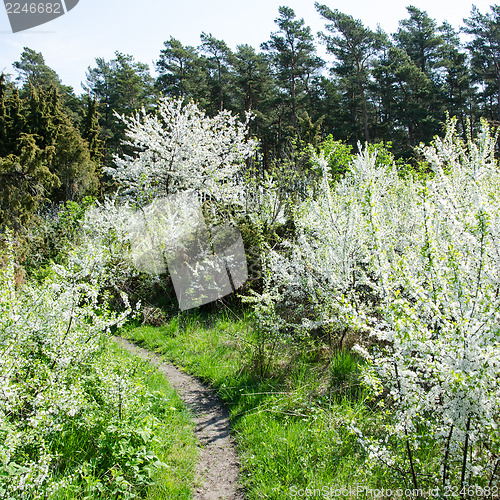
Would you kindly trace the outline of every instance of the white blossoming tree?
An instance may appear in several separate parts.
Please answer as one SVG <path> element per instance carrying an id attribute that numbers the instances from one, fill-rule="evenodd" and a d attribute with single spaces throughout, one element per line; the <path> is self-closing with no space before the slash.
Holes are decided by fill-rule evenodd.
<path id="1" fill-rule="evenodd" d="M 339 333 L 349 328 L 370 337 L 373 347 L 360 346 L 357 350 L 366 360 L 364 379 L 384 411 L 379 413 L 379 424 L 367 429 L 354 422 L 346 422 L 359 437 L 367 452 L 368 464 L 394 480 L 391 486 L 404 484 L 416 488 L 438 488 L 440 494 L 466 498 L 473 494 L 475 487 L 498 486 L 500 463 L 500 436 L 498 429 L 500 402 L 499 376 L 500 362 L 500 174 L 495 156 L 496 139 L 484 122 L 477 139 L 461 140 L 451 119 L 445 137 L 422 149 L 422 154 L 434 173 L 425 180 L 399 178 L 394 165 L 377 165 L 376 156 L 365 151 L 358 155 L 344 179 L 331 190 L 327 177 L 325 158 L 316 159 L 326 172 L 322 195 L 306 201 L 296 211 L 297 240 L 287 243 L 285 252 L 267 254 L 266 288 L 261 303 L 271 294 L 277 302 L 272 309 L 286 312 L 284 319 L 297 331 L 322 327 Z"/>
<path id="2" fill-rule="evenodd" d="M 248 138 L 248 124 L 251 117 L 248 113 L 244 123 L 227 111 L 222 111 L 213 117 L 209 117 L 192 102 L 184 104 L 182 99 L 163 98 L 159 101 L 156 113 L 148 114 L 143 110 L 131 117 L 119 116 L 126 126 L 127 144 L 137 152 L 134 156 L 115 157 L 116 168 L 108 168 L 108 172 L 123 188 L 125 194 L 148 201 L 157 196 L 164 196 L 180 191 L 195 190 L 202 196 L 234 203 L 239 202 L 242 195 L 241 173 L 246 160 L 254 154 L 257 142 Z"/>

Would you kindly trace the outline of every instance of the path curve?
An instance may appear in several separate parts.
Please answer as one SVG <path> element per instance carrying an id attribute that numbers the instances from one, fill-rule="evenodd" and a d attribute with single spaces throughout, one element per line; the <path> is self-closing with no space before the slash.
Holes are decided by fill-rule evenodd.
<path id="1" fill-rule="evenodd" d="M 195 425 L 195 434 L 198 440 L 199 453 L 196 474 L 196 488 L 193 493 L 193 500 L 244 500 L 244 496 L 239 486 L 239 462 L 235 449 L 234 442 L 230 433 L 229 414 L 215 393 L 195 378 L 181 371 L 173 365 L 162 360 L 160 356 L 140 347 L 125 339 L 116 336 L 116 341 L 129 352 L 156 366 L 164 375 L 183 401 L 188 409 L 192 412 Z"/>

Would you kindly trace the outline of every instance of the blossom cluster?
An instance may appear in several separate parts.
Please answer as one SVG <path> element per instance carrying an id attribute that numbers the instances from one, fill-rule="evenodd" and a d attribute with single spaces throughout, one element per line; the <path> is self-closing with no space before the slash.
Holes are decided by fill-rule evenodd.
<path id="1" fill-rule="evenodd" d="M 16 285 L 14 257 L 10 250 L 3 254 L 0 275 L 0 494 L 3 498 L 52 498 L 67 494 L 78 496 L 83 492 L 132 498 L 151 481 L 147 472 L 159 464 L 157 457 L 150 451 L 152 434 L 144 440 L 141 436 L 151 426 L 143 420 L 140 427 L 136 421 L 137 415 L 142 415 L 146 395 L 132 375 L 131 367 L 109 349 L 109 335 L 111 327 L 120 327 L 131 312 L 126 295 L 121 296 L 125 307 L 121 312 L 111 312 L 103 288 L 109 280 L 110 257 L 112 253 L 95 239 L 78 246 L 68 254 L 64 264 L 53 264 L 42 281 L 30 281 Z M 115 467 L 120 467 L 120 474 L 115 474 Z"/>

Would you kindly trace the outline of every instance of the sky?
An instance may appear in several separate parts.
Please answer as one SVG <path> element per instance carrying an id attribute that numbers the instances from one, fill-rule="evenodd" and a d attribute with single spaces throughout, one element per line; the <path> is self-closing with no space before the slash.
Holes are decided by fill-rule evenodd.
<path id="1" fill-rule="evenodd" d="M 82 93 L 81 82 L 85 82 L 85 72 L 89 66 L 94 66 L 95 58 L 113 59 L 115 51 L 133 55 L 137 61 L 149 64 L 152 69 L 166 40 L 173 36 L 186 45 L 199 46 L 201 32 L 210 33 L 218 39 L 222 39 L 234 50 L 238 44 L 248 44 L 258 48 L 277 28 L 274 21 L 278 16 L 278 7 L 284 5 L 293 8 L 298 18 L 303 18 L 314 34 L 324 29 L 324 22 L 315 9 L 313 0 L 141 0 L 80 0 L 78 5 L 64 15 L 48 23 L 13 35 L 5 8 L 0 5 L 0 72 L 15 74 L 12 63 L 18 60 L 24 46 L 42 53 L 47 64 L 57 72 L 64 84 L 72 86 L 77 94 Z M 388 33 L 393 33 L 397 30 L 399 21 L 407 17 L 406 5 L 412 5 L 426 12 L 439 23 L 446 20 L 457 28 L 461 26 L 463 18 L 469 16 L 473 2 L 484 14 L 494 2 L 487 0 L 417 0 L 377 2 L 373 0 L 322 0 L 324 4 L 359 19 L 373 30 L 379 25 Z"/>

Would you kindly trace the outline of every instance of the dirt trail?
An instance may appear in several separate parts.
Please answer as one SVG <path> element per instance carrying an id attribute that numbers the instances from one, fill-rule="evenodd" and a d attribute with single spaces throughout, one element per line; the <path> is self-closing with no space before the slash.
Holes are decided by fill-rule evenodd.
<path id="1" fill-rule="evenodd" d="M 244 500 L 244 494 L 238 486 L 239 468 L 239 462 L 230 432 L 229 415 L 219 399 L 214 392 L 195 378 L 181 371 L 171 364 L 162 360 L 159 356 L 122 338 L 115 338 L 119 343 L 130 352 L 158 367 L 187 406 L 192 412 L 195 425 L 195 434 L 198 440 L 199 456 L 196 473 L 196 485 L 193 494 L 194 500 Z"/>

